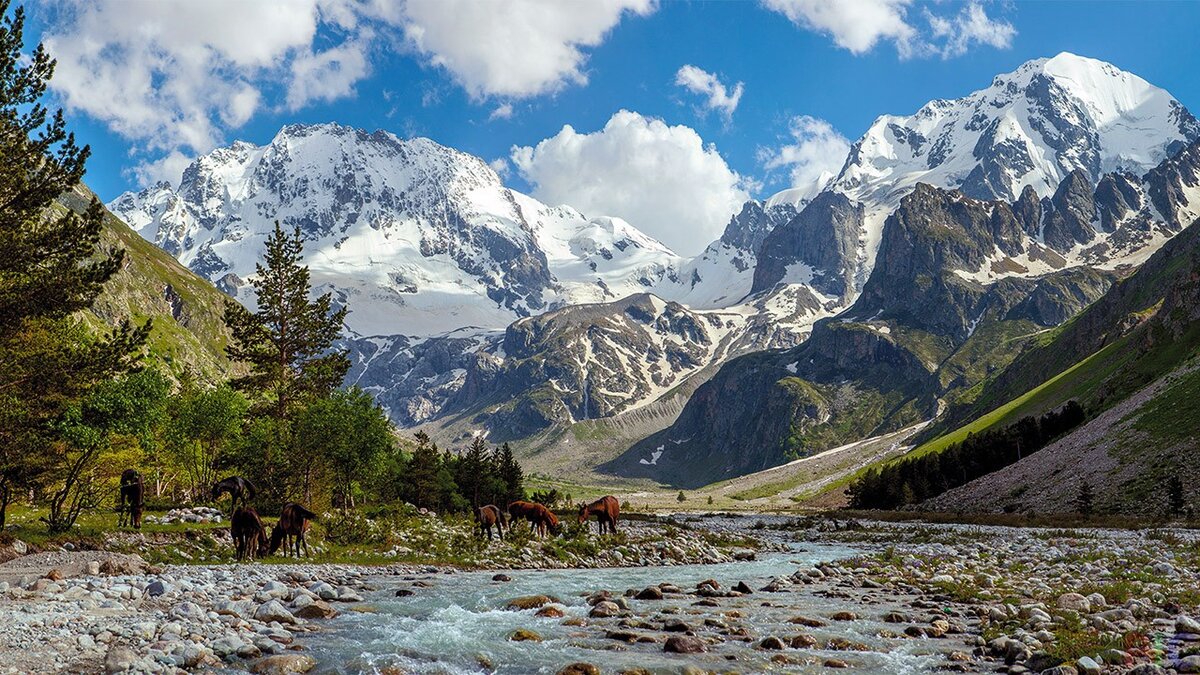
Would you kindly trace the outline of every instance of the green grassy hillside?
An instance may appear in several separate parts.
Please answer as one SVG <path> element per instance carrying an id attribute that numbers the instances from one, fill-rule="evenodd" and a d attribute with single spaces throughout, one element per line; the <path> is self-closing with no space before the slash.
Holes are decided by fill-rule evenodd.
<path id="1" fill-rule="evenodd" d="M 82 315 L 85 321 L 99 331 L 128 318 L 140 323 L 152 318 L 155 324 L 147 346 L 151 361 L 161 364 L 166 372 L 177 378 L 187 373 L 203 382 L 215 382 L 226 377 L 233 368 L 223 350 L 229 338 L 222 319 L 225 295 L 209 282 L 190 271 L 167 253 L 141 237 L 115 216 L 106 212 L 102 247 L 125 249 L 125 260 L 122 269 L 108 283 L 92 309 Z M 94 195 L 83 186 L 61 196 L 56 207 L 83 212 Z"/>

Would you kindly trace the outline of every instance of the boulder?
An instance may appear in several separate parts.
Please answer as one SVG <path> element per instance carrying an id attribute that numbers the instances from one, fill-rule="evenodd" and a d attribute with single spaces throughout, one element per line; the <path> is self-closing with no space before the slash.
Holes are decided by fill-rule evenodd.
<path id="1" fill-rule="evenodd" d="M 251 672 L 260 675 L 289 675 L 297 673 L 307 673 L 317 665 L 315 659 L 308 655 L 295 653 L 285 653 L 265 657 L 254 664 L 251 668 Z"/>
<path id="2" fill-rule="evenodd" d="M 535 614 L 535 616 L 545 618 L 562 618 L 565 614 L 564 610 L 557 606 L 553 605 L 548 605 L 539 609 Z"/>
<path id="3" fill-rule="evenodd" d="M 595 618 L 605 618 L 617 616 L 621 610 L 617 603 L 607 600 L 603 600 L 594 605 L 592 609 L 589 613 L 589 616 Z"/>
<path id="4" fill-rule="evenodd" d="M 517 611 L 523 610 L 536 609 L 548 604 L 559 602 L 558 599 L 547 595 L 533 595 L 529 596 L 523 596 L 511 599 L 506 605 L 506 609 Z"/>
<path id="5" fill-rule="evenodd" d="M 121 645 L 113 645 L 108 650 L 105 657 L 103 665 L 106 673 L 121 673 L 132 669 L 138 664 L 139 660 L 136 654 L 131 648 Z"/>
<path id="6" fill-rule="evenodd" d="M 289 611 L 277 600 L 272 600 L 260 605 L 254 612 L 254 618 L 259 621 L 266 623 L 277 621 L 282 624 L 296 624 L 296 617 Z"/>
<path id="7" fill-rule="evenodd" d="M 775 636 L 768 636 L 760 641 L 759 648 L 766 650 L 783 650 L 786 646 L 783 640 Z"/>
<path id="8" fill-rule="evenodd" d="M 700 638 L 691 636 L 680 636 L 679 635 L 669 637 L 664 644 L 664 652 L 686 654 L 699 653 L 707 651 L 706 645 Z"/>
<path id="9" fill-rule="evenodd" d="M 635 599 L 642 600 L 663 600 L 663 593 L 661 589 L 657 587 L 651 586 L 642 590 L 635 595 Z"/>
<path id="10" fill-rule="evenodd" d="M 536 632 L 528 629 L 517 629 L 508 634 L 507 638 L 509 641 L 520 642 L 530 641 L 531 642 L 542 642 L 543 640 L 542 636 Z"/>
<path id="11" fill-rule="evenodd" d="M 1087 613 L 1091 611 L 1091 604 L 1089 599 L 1084 595 L 1077 593 L 1064 593 L 1057 599 L 1057 604 L 1060 609 L 1070 610 L 1082 613 Z"/>
<path id="12" fill-rule="evenodd" d="M 600 669 L 593 664 L 582 662 L 578 662 L 567 665 L 558 671 L 556 675 L 600 675 Z"/>
<path id="13" fill-rule="evenodd" d="M 337 611 L 327 602 L 320 600 L 316 600 L 302 606 L 296 611 L 295 616 L 304 619 L 326 619 L 331 618 L 337 615 Z"/>

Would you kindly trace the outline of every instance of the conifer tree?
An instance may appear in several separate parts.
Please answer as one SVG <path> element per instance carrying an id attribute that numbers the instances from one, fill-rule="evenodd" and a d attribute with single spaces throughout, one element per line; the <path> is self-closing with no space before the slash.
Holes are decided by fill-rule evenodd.
<path id="1" fill-rule="evenodd" d="M 302 265 L 303 237 L 298 227 L 288 235 L 277 221 L 273 232 L 267 239 L 263 262 L 256 265 L 257 277 L 253 281 L 258 308 L 254 313 L 232 300 L 226 300 L 225 321 L 233 336 L 227 351 L 232 358 L 249 364 L 251 373 L 232 382 L 235 387 L 259 398 L 256 408 L 282 421 L 290 419 L 306 399 L 327 395 L 341 384 L 350 365 L 346 350 L 333 350 L 333 344 L 342 331 L 348 308 L 332 309 L 332 295 L 327 293 L 313 300 L 309 299 L 311 287 L 309 269 Z"/>
<path id="2" fill-rule="evenodd" d="M 1081 480 L 1075 500 L 1075 505 L 1077 512 L 1086 517 L 1092 515 L 1094 506 L 1094 497 L 1091 485 L 1085 480 Z"/>
<path id="3" fill-rule="evenodd" d="M 495 458 L 496 472 L 500 482 L 504 487 L 504 494 L 497 499 L 497 503 L 502 507 L 513 501 L 525 499 L 524 480 L 524 474 L 522 468 L 516 460 L 508 443 L 503 443 L 495 452 Z"/>
<path id="4" fill-rule="evenodd" d="M 1169 515 L 1177 516 L 1183 514 L 1185 510 L 1186 504 L 1184 493 L 1183 482 L 1177 474 L 1172 474 L 1168 480 L 1167 491 L 1167 503 Z"/>
<path id="5" fill-rule="evenodd" d="M 80 184 L 90 150 L 77 145 L 60 109 L 52 114 L 41 101 L 56 64 L 40 44 L 29 57 L 22 56 L 24 19 L 22 7 L 10 12 L 10 1 L 0 2 L 0 114 L 0 528 L 4 523 L 5 510 L 18 488 L 29 487 L 40 476 L 63 461 L 57 441 L 61 416 L 92 387 L 132 369 L 149 332 L 149 324 L 136 328 L 126 321 L 108 337 L 96 339 L 71 314 L 90 307 L 107 282 L 120 268 L 124 252 L 99 250 L 104 210 L 94 197 L 82 216 L 55 204 L 55 198 Z"/>

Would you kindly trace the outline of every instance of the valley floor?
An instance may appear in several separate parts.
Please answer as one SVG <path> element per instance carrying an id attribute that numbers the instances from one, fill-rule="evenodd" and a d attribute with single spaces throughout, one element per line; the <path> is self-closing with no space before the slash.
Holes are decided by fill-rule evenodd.
<path id="1" fill-rule="evenodd" d="M 140 557 L 97 551 L 48 551 L 17 558 L 0 566 L 0 672 L 166 672 L 251 669 L 260 673 L 315 672 L 555 672 L 575 661 L 595 665 L 566 672 L 644 672 L 631 663 L 745 672 L 773 668 L 801 672 L 845 667 L 873 673 L 945 671 L 1022 673 L 1128 673 L 1200 672 L 1200 531 L 1181 529 L 1048 529 L 857 521 L 826 515 L 802 518 L 695 514 L 658 533 L 668 546 L 683 528 L 716 540 L 757 542 L 755 554 L 724 558 L 711 565 L 649 565 L 563 573 L 545 569 L 476 573 L 445 565 L 267 564 L 147 565 Z M 587 537 L 606 549 L 617 540 Z"/>

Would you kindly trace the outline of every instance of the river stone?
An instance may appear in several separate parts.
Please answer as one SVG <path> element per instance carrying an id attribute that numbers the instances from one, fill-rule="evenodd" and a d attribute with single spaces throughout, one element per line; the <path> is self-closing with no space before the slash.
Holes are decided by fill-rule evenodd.
<path id="1" fill-rule="evenodd" d="M 1180 673 L 1184 673 L 1191 674 L 1200 673 L 1200 655 L 1190 655 L 1179 660 L 1175 666 L 1176 670 Z"/>
<path id="2" fill-rule="evenodd" d="M 827 623 L 821 620 L 802 616 L 796 616 L 788 620 L 788 623 L 802 625 L 809 627 L 823 627 L 827 625 Z"/>
<path id="3" fill-rule="evenodd" d="M 743 581 L 739 581 L 736 585 L 732 587 L 732 590 L 736 591 L 744 595 L 754 593 L 750 586 Z"/>
<path id="4" fill-rule="evenodd" d="M 760 641 L 759 646 L 761 649 L 768 650 L 783 650 L 786 646 L 781 638 L 774 636 L 769 636 Z"/>
<path id="5" fill-rule="evenodd" d="M 535 616 L 545 618 L 560 618 L 564 616 L 565 612 L 557 606 L 553 605 L 548 605 L 539 609 L 535 614 Z"/>
<path id="6" fill-rule="evenodd" d="M 1057 604 L 1059 608 L 1084 613 L 1090 612 L 1091 608 L 1089 599 L 1080 593 L 1064 593 L 1058 597 Z"/>
<path id="7" fill-rule="evenodd" d="M 835 621 L 855 621 L 858 617 L 854 612 L 842 610 L 831 615 L 831 619 Z"/>
<path id="8" fill-rule="evenodd" d="M 516 629 L 509 634 L 507 638 L 509 641 L 520 642 L 528 641 L 535 642 L 542 642 L 543 640 L 542 636 L 536 632 L 528 629 Z"/>
<path id="9" fill-rule="evenodd" d="M 818 644 L 818 642 L 815 637 L 805 634 L 801 634 L 792 637 L 789 643 L 791 648 L 796 649 L 802 649 L 814 647 Z"/>
<path id="10" fill-rule="evenodd" d="M 316 666 L 316 660 L 306 654 L 287 653 L 265 657 L 254 664 L 251 668 L 251 672 L 260 675 L 290 675 L 296 673 L 307 673 Z"/>
<path id="11" fill-rule="evenodd" d="M 503 573 L 499 573 L 492 576 L 492 581 L 497 582 L 511 582 L 511 577 Z"/>
<path id="12" fill-rule="evenodd" d="M 1184 615 L 1179 615 L 1175 621 L 1175 630 L 1180 633 L 1200 634 L 1200 621 L 1191 617 Z"/>
<path id="13" fill-rule="evenodd" d="M 1025 662 L 1024 665 L 1027 669 L 1037 673 L 1053 668 L 1063 663 L 1063 659 L 1057 657 L 1042 651 L 1034 652 Z"/>
<path id="14" fill-rule="evenodd" d="M 620 608 L 615 602 L 604 600 L 594 605 L 592 609 L 589 613 L 589 616 L 595 618 L 606 618 L 615 616 L 620 613 Z"/>
<path id="15" fill-rule="evenodd" d="M 1083 656 L 1076 661 L 1075 666 L 1079 673 L 1083 675 L 1100 675 L 1103 669 L 1102 666 L 1089 656 Z"/>
<path id="16" fill-rule="evenodd" d="M 114 645 L 109 648 L 104 660 L 104 668 L 106 673 L 120 673 L 131 669 L 135 667 L 139 660 L 136 654 L 131 648 L 120 645 Z"/>
<path id="17" fill-rule="evenodd" d="M 663 625 L 663 630 L 667 632 L 687 632 L 692 630 L 691 626 L 687 623 L 677 618 L 666 619 Z"/>
<path id="18" fill-rule="evenodd" d="M 703 652 L 707 651 L 705 644 L 700 638 L 691 636 L 672 636 L 666 640 L 664 647 L 664 652 L 686 654 Z"/>
<path id="19" fill-rule="evenodd" d="M 154 597 L 164 595 L 172 590 L 170 585 L 161 579 L 150 582 L 145 588 L 144 593 L 149 596 Z"/>
<path id="20" fill-rule="evenodd" d="M 651 586 L 642 590 L 636 594 L 635 599 L 642 600 L 663 600 L 663 593 L 661 589 L 657 587 Z"/>
<path id="21" fill-rule="evenodd" d="M 266 623 L 277 621 L 280 623 L 292 624 L 296 623 L 296 617 L 284 607 L 281 603 L 276 600 L 272 600 L 259 606 L 254 613 L 254 618 L 259 621 Z"/>
<path id="22" fill-rule="evenodd" d="M 304 619 L 326 619 L 331 618 L 337 615 L 337 611 L 327 602 L 320 600 L 316 600 L 302 606 L 296 611 L 295 616 Z"/>
<path id="23" fill-rule="evenodd" d="M 557 672 L 557 675 L 600 675 L 600 669 L 591 663 L 579 662 L 565 666 Z"/>
<path id="24" fill-rule="evenodd" d="M 540 608 L 547 604 L 559 602 L 558 599 L 547 595 L 533 595 L 529 596 L 523 596 L 511 599 L 506 605 L 506 609 L 519 611 L 524 610 Z"/>

